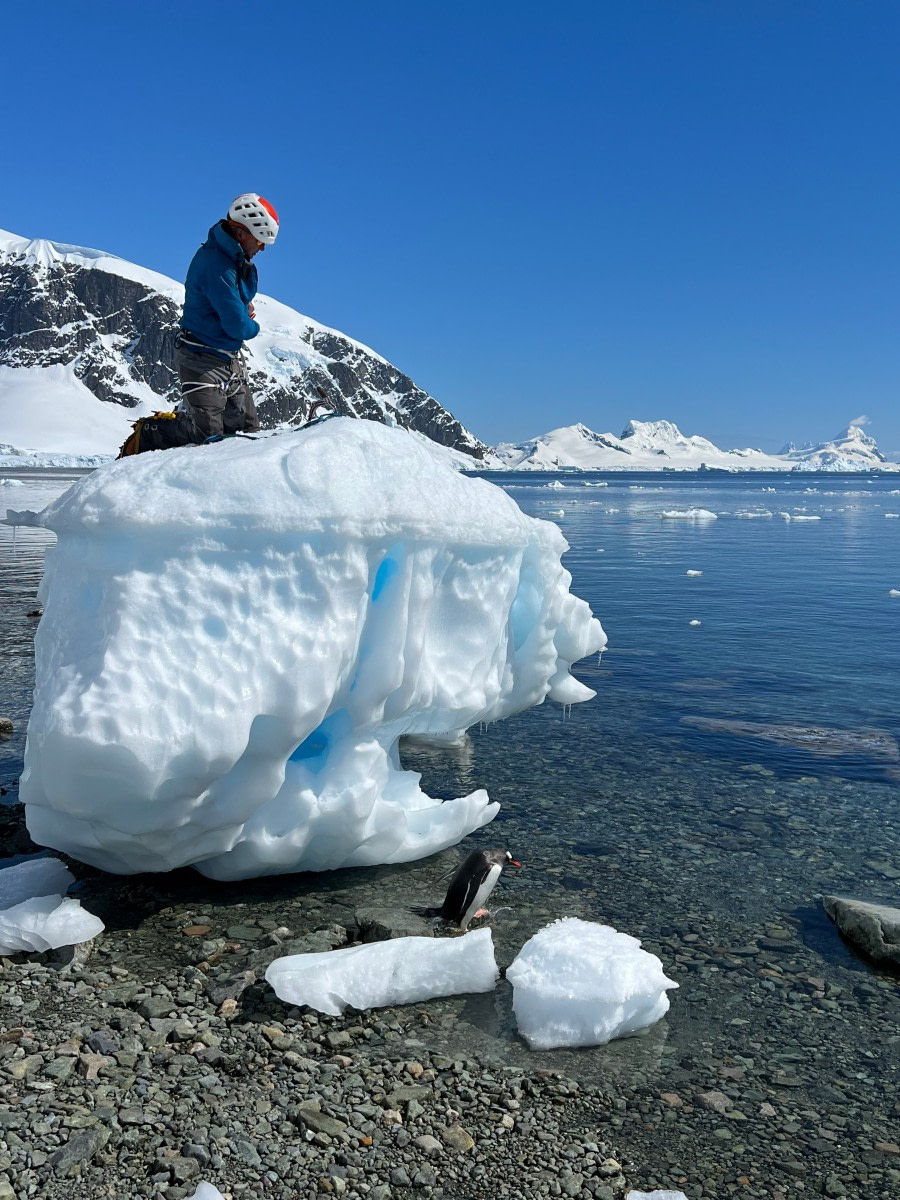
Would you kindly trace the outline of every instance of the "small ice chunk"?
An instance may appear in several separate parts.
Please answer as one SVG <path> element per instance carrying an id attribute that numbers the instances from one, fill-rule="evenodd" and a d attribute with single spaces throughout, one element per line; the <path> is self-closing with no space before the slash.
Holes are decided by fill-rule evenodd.
<path id="1" fill-rule="evenodd" d="M 890 589 L 888 593 L 890 597 L 900 597 L 900 589 Z"/>
<path id="2" fill-rule="evenodd" d="M 670 1008 L 666 990 L 679 986 L 664 975 L 661 960 L 641 948 L 640 940 L 606 925 L 565 917 L 550 924 L 531 938 L 505 973 L 514 988 L 513 1005 L 520 1032 L 532 1049 L 597 1045 L 646 1028 L 658 1021 Z"/>
<path id="3" fill-rule="evenodd" d="M 59 859 L 42 857 L 29 860 L 0 870 L 0 954 L 24 952 L 41 952 L 90 940 L 104 929 L 104 924 L 99 918 L 83 910 L 78 899 L 65 899 L 63 895 L 75 878 Z"/>
<path id="4" fill-rule="evenodd" d="M 693 619 L 689 621 L 689 626 L 701 626 L 701 621 L 697 619 Z"/>
<path id="5" fill-rule="evenodd" d="M 689 577 L 697 577 L 702 576 L 703 572 L 699 570 L 687 570 L 685 574 Z"/>
<path id="6" fill-rule="evenodd" d="M 221 1192 L 212 1184 L 204 1181 L 200 1182 L 194 1194 L 187 1200 L 226 1200 Z"/>
<path id="7" fill-rule="evenodd" d="M 30 510 L 24 510 L 18 511 L 7 508 L 6 517 L 3 523 L 12 526 L 40 526 L 40 514 L 34 512 Z"/>
<path id="8" fill-rule="evenodd" d="M 647 1192 L 632 1190 L 627 1193 L 625 1200 L 687 1200 L 686 1195 L 682 1191 L 662 1190 L 656 1190 L 652 1192 Z"/>
<path id="9" fill-rule="evenodd" d="M 64 895 L 74 881 L 74 876 L 58 858 L 40 856 L 0 870 L 0 911 L 4 910 L 38 896 L 45 896 L 53 894 Z"/>
<path id="10" fill-rule="evenodd" d="M 886 519 L 895 519 L 900 517 L 900 513 L 887 512 L 883 514 Z"/>
<path id="11" fill-rule="evenodd" d="M 5 478 L 0 478 L 0 486 L 19 487 L 25 486 L 23 480 L 3 477 Z"/>
<path id="12" fill-rule="evenodd" d="M 693 508 L 682 510 L 665 510 L 661 513 L 661 517 L 665 519 L 683 519 L 695 521 L 713 521 L 718 519 L 717 514 L 705 509 L 699 508 Z"/>
<path id="13" fill-rule="evenodd" d="M 266 970 L 265 977 L 280 999 L 295 1005 L 306 1005 L 328 1015 L 340 1015 L 348 1004 L 360 1010 L 390 1005 L 411 1003 L 440 996 L 491 991 L 496 984 L 499 974 L 494 955 L 491 931 L 485 928 L 461 936 L 444 938 L 406 937 L 325 952 L 288 956 L 275 960 Z"/>

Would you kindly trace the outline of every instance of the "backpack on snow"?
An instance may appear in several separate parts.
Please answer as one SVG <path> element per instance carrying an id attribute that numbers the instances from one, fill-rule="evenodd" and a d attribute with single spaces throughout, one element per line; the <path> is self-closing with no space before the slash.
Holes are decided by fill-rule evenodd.
<path id="1" fill-rule="evenodd" d="M 132 432 L 121 447 L 117 456 L 118 459 L 148 451 L 161 450 L 180 446 L 197 444 L 197 434 L 191 414 L 172 411 L 158 411 L 133 423 Z"/>

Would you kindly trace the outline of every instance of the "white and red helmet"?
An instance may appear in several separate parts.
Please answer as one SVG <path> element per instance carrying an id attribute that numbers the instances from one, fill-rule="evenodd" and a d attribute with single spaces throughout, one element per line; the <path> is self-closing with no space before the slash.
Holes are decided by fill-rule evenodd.
<path id="1" fill-rule="evenodd" d="M 259 241 L 269 246 L 275 242 L 279 228 L 278 216 L 272 204 L 256 193 L 243 193 L 233 200 L 228 210 L 228 219 L 245 227 Z"/>

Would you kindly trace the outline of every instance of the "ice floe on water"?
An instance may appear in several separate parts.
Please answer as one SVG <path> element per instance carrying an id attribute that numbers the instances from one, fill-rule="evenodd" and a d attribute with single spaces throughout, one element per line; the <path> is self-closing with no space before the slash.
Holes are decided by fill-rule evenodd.
<path id="1" fill-rule="evenodd" d="M 697 619 L 692 619 L 688 622 L 690 626 L 701 626 L 701 621 Z"/>
<path id="2" fill-rule="evenodd" d="M 747 510 L 735 511 L 735 517 L 739 519 L 758 519 L 773 518 L 774 514 L 768 510 L 759 511 Z"/>
<path id="3" fill-rule="evenodd" d="M 697 577 L 702 576 L 703 573 L 702 570 L 696 570 L 688 569 L 685 574 L 689 577 Z"/>
<path id="4" fill-rule="evenodd" d="M 648 1028 L 665 1015 L 670 1005 L 666 991 L 679 985 L 666 977 L 660 959 L 641 948 L 640 940 L 606 925 L 565 917 L 541 929 L 525 945 L 505 974 L 513 986 L 513 1006 L 519 1030 L 531 1049 L 596 1045 Z"/>
<path id="5" fill-rule="evenodd" d="M 82 908 L 78 900 L 64 897 L 75 876 L 56 858 L 38 857 L 0 869 L 0 953 L 41 952 L 88 941 L 105 928 L 100 919 Z"/>
<path id="6" fill-rule="evenodd" d="M 805 522 L 820 521 L 822 516 L 815 514 L 792 514 L 784 511 L 779 514 L 785 521 Z"/>
<path id="7" fill-rule="evenodd" d="M 586 604 L 569 592 L 571 577 L 560 561 L 568 545 L 554 523 L 529 517 L 498 486 L 459 474 L 435 456 L 426 440 L 371 422 L 337 418 L 305 431 L 258 440 L 238 439 L 120 460 L 82 479 L 41 514 L 17 518 L 55 531 L 39 593 L 45 611 L 36 634 L 36 682 L 20 790 L 32 839 L 113 872 L 165 871 L 189 864 L 217 879 L 408 861 L 445 849 L 491 820 L 498 808 L 483 790 L 441 803 L 422 792 L 418 774 L 400 769 L 398 742 L 406 734 L 456 734 L 551 699 L 568 705 L 595 694 L 569 674 L 572 663 L 601 649 L 607 639 Z"/>
<path id="8" fill-rule="evenodd" d="M 900 589 L 890 589 L 888 595 L 894 598 L 900 597 Z"/>
<path id="9" fill-rule="evenodd" d="M 339 1015 L 348 1006 L 362 1010 L 398 1004 L 408 1004 L 440 996 L 486 992 L 493 989 L 499 977 L 490 929 L 484 928 L 455 937 L 405 937 L 324 952 L 287 956 L 276 960 L 267 967 L 265 977 L 280 999 L 293 1005 L 306 1005 L 326 1014 Z"/>
<path id="10" fill-rule="evenodd" d="M 681 509 L 665 510 L 660 514 L 663 519 L 680 519 L 694 521 L 713 521 L 718 519 L 718 514 L 702 508 L 691 508 L 689 509 Z"/>

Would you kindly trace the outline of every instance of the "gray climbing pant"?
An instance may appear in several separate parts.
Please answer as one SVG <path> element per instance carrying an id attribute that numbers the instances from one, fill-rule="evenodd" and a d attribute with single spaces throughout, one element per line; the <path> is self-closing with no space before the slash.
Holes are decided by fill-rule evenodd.
<path id="1" fill-rule="evenodd" d="M 192 413 L 199 440 L 215 435 L 258 431 L 259 421 L 243 362 L 239 352 L 226 360 L 215 354 L 189 349 L 179 337 L 175 347 L 175 363 L 180 379 L 183 399 Z"/>

